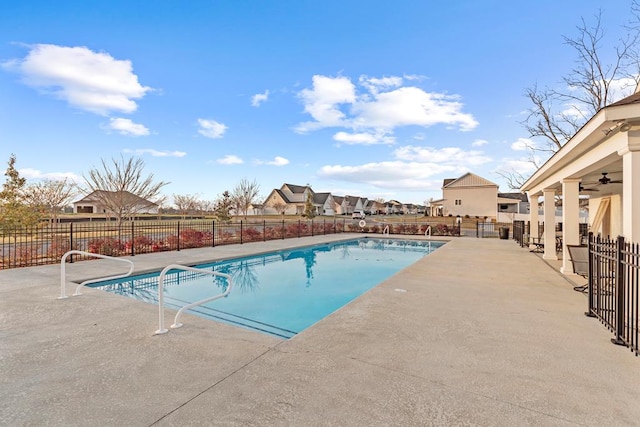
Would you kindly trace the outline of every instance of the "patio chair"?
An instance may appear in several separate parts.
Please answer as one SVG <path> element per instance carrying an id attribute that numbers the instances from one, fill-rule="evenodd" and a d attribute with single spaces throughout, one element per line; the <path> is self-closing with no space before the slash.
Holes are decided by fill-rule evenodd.
<path id="1" fill-rule="evenodd" d="M 584 245 L 567 245 L 574 273 L 588 279 L 589 274 L 588 263 L 589 257 L 588 246 Z M 575 286 L 574 290 L 581 292 L 586 292 L 588 284 L 579 286 Z"/>
<path id="2" fill-rule="evenodd" d="M 533 237 L 531 239 L 531 244 L 535 247 L 530 251 L 540 253 L 544 251 L 544 234 L 541 235 L 541 236 L 537 238 Z"/>

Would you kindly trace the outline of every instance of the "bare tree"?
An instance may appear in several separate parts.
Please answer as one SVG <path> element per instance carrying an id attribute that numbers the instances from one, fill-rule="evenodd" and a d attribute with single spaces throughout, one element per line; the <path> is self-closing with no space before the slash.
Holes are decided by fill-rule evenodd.
<path id="1" fill-rule="evenodd" d="M 637 89 L 640 82 L 640 55 L 638 51 L 638 42 L 640 38 L 640 8 L 636 0 L 631 5 L 631 21 L 624 28 L 625 32 L 611 49 L 604 47 L 605 30 L 602 26 L 602 9 L 595 14 L 593 24 L 587 23 L 583 17 L 577 28 L 577 35 L 573 37 L 563 36 L 564 43 L 574 51 L 576 58 L 570 71 L 560 77 L 562 88 L 540 87 L 537 83 L 525 90 L 525 95 L 531 103 L 527 118 L 522 123 L 531 138 L 541 143 L 532 143 L 527 149 L 529 162 L 537 169 L 543 161 L 561 148 L 592 117 L 602 108 L 616 101 L 615 97 L 623 93 L 632 93 Z M 506 170 L 498 172 L 512 189 L 520 188 L 529 176 L 515 170 Z"/>
<path id="2" fill-rule="evenodd" d="M 278 213 L 284 216 L 286 205 L 282 200 L 279 199 L 273 203 L 272 206 L 276 211 Z"/>
<path id="3" fill-rule="evenodd" d="M 216 205 L 215 201 L 206 200 L 202 200 L 201 203 L 201 207 L 202 211 L 206 214 L 210 214 L 214 212 L 215 206 Z"/>
<path id="4" fill-rule="evenodd" d="M 143 177 L 144 165 L 143 160 L 139 158 L 135 160 L 131 157 L 127 160 L 122 157 L 118 159 L 112 159 L 110 164 L 103 159 L 101 160 L 102 168 L 92 168 L 84 177 L 86 187 L 82 190 L 97 203 L 103 206 L 106 215 L 112 215 L 116 218 L 117 224 L 121 223 L 123 219 L 149 209 L 156 201 L 161 198 L 160 189 L 169 183 L 161 181 L 156 182 L 152 173 Z"/>
<path id="5" fill-rule="evenodd" d="M 260 185 L 254 180 L 250 181 L 244 177 L 234 188 L 232 192 L 232 196 L 234 208 L 236 211 L 236 215 L 238 215 L 242 212 L 246 221 L 248 209 L 257 199 L 260 189 Z"/>
<path id="6" fill-rule="evenodd" d="M 172 196 L 175 205 L 177 209 L 184 218 L 187 215 L 192 215 L 196 213 L 202 209 L 202 203 L 197 195 L 186 194 L 184 195 L 179 195 L 173 194 Z"/>
<path id="7" fill-rule="evenodd" d="M 72 199 L 78 194 L 78 188 L 76 184 L 68 179 L 62 180 L 45 180 L 34 183 L 28 184 L 24 192 L 27 203 L 32 206 L 48 213 L 52 222 L 57 222 L 58 216 L 62 209 L 71 203 Z"/>

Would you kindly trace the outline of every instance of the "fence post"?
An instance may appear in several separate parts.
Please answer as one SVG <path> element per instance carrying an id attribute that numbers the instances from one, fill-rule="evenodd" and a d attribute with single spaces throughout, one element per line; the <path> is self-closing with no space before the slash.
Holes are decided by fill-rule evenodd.
<path id="1" fill-rule="evenodd" d="M 616 297 L 616 314 L 615 337 L 611 339 L 612 343 L 619 345 L 626 345 L 623 339 L 624 327 L 625 294 L 624 291 L 625 278 L 624 261 L 624 256 L 625 238 L 622 236 L 618 236 L 616 248 L 616 271 L 615 275 Z"/>
<path id="2" fill-rule="evenodd" d="M 313 238 L 314 234 L 314 226 L 313 219 L 311 219 L 311 235 Z"/>
<path id="3" fill-rule="evenodd" d="M 589 232 L 588 239 L 588 304 L 588 311 L 584 314 L 588 317 L 596 317 L 593 311 L 593 300 L 594 292 L 593 294 L 594 280 L 594 268 L 595 266 L 593 240 L 593 232 Z"/>
<path id="4" fill-rule="evenodd" d="M 70 250 L 73 249 L 73 223 L 70 223 L 70 231 L 69 235 L 70 241 L 70 247 L 69 245 Z M 73 263 L 74 261 L 74 256 L 72 253 L 69 257 L 70 263 Z"/>
<path id="5" fill-rule="evenodd" d="M 212 247 L 215 247 L 215 220 L 212 220 Z"/>
<path id="6" fill-rule="evenodd" d="M 282 240 L 286 239 L 285 238 L 285 222 L 283 218 L 282 223 Z"/>
<path id="7" fill-rule="evenodd" d="M 135 256 L 135 248 L 134 250 L 135 244 L 135 229 L 134 227 L 135 221 L 132 221 L 131 224 L 131 256 Z"/>
<path id="8" fill-rule="evenodd" d="M 243 244 L 243 222 L 244 221 L 240 220 L 240 244 Z"/>
<path id="9" fill-rule="evenodd" d="M 266 220 L 263 219 L 263 240 L 265 243 L 267 239 L 266 238 Z"/>
<path id="10" fill-rule="evenodd" d="M 180 251 L 180 221 L 178 221 L 177 224 L 177 251 Z"/>
<path id="11" fill-rule="evenodd" d="M 479 238 L 479 225 L 480 223 L 478 219 L 476 222 L 476 237 Z"/>
<path id="12" fill-rule="evenodd" d="M 300 238 L 300 233 L 301 221 L 299 218 L 298 222 L 297 233 L 297 237 Z"/>

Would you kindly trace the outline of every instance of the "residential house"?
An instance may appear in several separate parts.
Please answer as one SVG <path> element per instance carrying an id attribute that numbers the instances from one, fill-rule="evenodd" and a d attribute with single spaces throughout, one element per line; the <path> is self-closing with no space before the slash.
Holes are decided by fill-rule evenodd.
<path id="1" fill-rule="evenodd" d="M 263 210 L 265 214 L 277 214 L 300 215 L 304 214 L 305 204 L 308 196 L 313 197 L 313 192 L 309 186 L 302 186 L 284 183 L 280 189 L 274 189 L 267 197 L 264 203 L 264 208 Z"/>
<path id="2" fill-rule="evenodd" d="M 443 197 L 439 200 L 431 201 L 430 205 L 432 212 L 435 210 L 436 215 L 443 216 L 472 216 L 492 218 L 495 219 L 497 215 L 498 197 L 498 185 L 486 179 L 472 173 L 467 173 L 456 179 L 445 179 L 443 182 L 442 191 Z"/>
<path id="3" fill-rule="evenodd" d="M 159 205 L 155 203 L 145 199 L 126 191 L 117 192 L 113 192 L 101 190 L 96 190 L 83 198 L 73 203 L 73 212 L 83 214 L 93 214 L 98 213 L 102 214 L 110 212 L 107 204 L 114 206 L 122 204 L 127 206 L 130 213 L 143 214 L 158 214 L 159 210 Z M 104 203 L 111 199 L 113 203 Z"/>
<path id="4" fill-rule="evenodd" d="M 313 202 L 316 209 L 316 215 L 335 215 L 336 213 L 334 197 L 330 193 L 326 192 L 327 193 L 315 193 L 313 197 Z"/>

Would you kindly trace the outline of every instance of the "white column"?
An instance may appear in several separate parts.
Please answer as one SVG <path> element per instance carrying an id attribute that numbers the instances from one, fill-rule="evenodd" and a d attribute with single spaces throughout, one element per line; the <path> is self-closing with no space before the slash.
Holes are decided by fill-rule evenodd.
<path id="1" fill-rule="evenodd" d="M 555 190 L 547 188 L 543 190 L 544 204 L 544 250 L 543 259 L 552 260 L 558 260 L 555 245 Z"/>
<path id="2" fill-rule="evenodd" d="M 529 195 L 530 211 L 529 219 L 530 223 L 530 228 L 529 232 L 530 234 L 530 248 L 535 249 L 532 238 L 538 238 L 539 234 L 539 229 L 538 225 L 539 221 L 539 214 L 538 210 L 539 200 L 539 195 Z"/>
<path id="3" fill-rule="evenodd" d="M 623 218 L 622 231 L 625 238 L 629 241 L 635 243 L 640 243 L 640 131 L 630 131 L 628 134 L 628 146 L 618 152 L 622 156 L 623 164 L 623 175 L 622 214 Z"/>
<path id="4" fill-rule="evenodd" d="M 573 268 L 568 250 L 566 245 L 577 245 L 580 243 L 579 228 L 579 179 L 564 179 L 562 182 L 563 206 L 562 221 L 562 262 L 561 273 L 566 274 L 573 273 Z"/>

